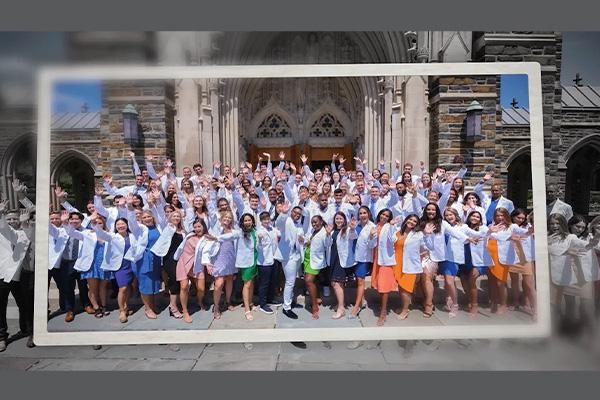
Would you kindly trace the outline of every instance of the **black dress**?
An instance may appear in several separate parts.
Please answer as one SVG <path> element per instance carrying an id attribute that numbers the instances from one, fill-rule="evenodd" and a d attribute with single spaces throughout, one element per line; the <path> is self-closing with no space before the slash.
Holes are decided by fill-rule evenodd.
<path id="1" fill-rule="evenodd" d="M 335 229 L 332 235 L 332 241 L 330 263 L 330 280 L 333 282 L 345 283 L 353 279 L 353 267 L 343 268 L 341 265 L 337 248 L 337 241 L 340 231 Z"/>
<path id="2" fill-rule="evenodd" d="M 177 249 L 183 240 L 183 235 L 179 233 L 174 233 L 171 242 L 170 246 L 167 253 L 163 258 L 163 267 L 168 275 L 168 287 L 170 294 L 179 294 L 180 290 L 180 285 L 176 278 L 176 271 L 177 261 L 173 259 L 174 254 Z"/>

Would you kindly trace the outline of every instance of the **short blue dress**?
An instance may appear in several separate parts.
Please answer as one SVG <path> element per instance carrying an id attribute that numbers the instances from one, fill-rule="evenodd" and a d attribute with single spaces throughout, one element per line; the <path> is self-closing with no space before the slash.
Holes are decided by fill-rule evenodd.
<path id="1" fill-rule="evenodd" d="M 114 279 L 114 275 L 112 271 L 107 271 L 101 268 L 102 263 L 104 259 L 104 250 L 106 244 L 101 242 L 97 242 L 94 251 L 94 256 L 93 263 L 91 267 L 88 271 L 81 272 L 81 279 L 94 279 L 109 280 Z"/>
<path id="2" fill-rule="evenodd" d="M 133 273 L 131 265 L 131 261 L 127 260 L 123 258 L 121 266 L 118 270 L 113 273 L 115 277 L 119 288 L 125 287 L 133 282 Z M 129 236 L 128 234 L 125 238 L 124 254 L 126 254 L 131 246 Z"/>
<path id="3" fill-rule="evenodd" d="M 159 293 L 161 288 L 161 258 L 152 253 L 150 250 L 160 236 L 160 233 L 156 226 L 148 227 L 148 243 L 143 255 L 142 258 L 132 265 L 133 271 L 138 281 L 138 288 L 141 294 L 146 295 L 150 295 Z"/>
<path id="4" fill-rule="evenodd" d="M 465 264 L 459 265 L 459 274 L 470 274 L 472 269 L 476 268 L 480 275 L 484 275 L 487 274 L 487 267 L 483 266 L 473 266 L 472 261 L 472 257 L 470 244 L 466 243 L 464 246 L 465 260 Z"/>

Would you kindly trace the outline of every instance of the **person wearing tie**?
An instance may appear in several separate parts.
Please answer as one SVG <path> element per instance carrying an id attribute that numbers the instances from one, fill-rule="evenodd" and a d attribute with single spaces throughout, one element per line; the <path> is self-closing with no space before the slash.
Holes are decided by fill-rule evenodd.
<path id="1" fill-rule="evenodd" d="M 2 261 L 0 263 L 0 352 L 4 351 L 7 345 L 8 333 L 7 317 L 8 297 L 11 292 L 17 304 L 19 311 L 19 326 L 22 333 L 27 334 L 33 328 L 30 327 L 26 309 L 27 305 L 20 283 L 21 273 L 24 261 L 30 246 L 30 242 L 25 233 L 20 227 L 19 212 L 6 212 L 7 204 L 5 200 L 0 203 L 0 256 Z"/>
<path id="2" fill-rule="evenodd" d="M 65 322 L 71 322 L 74 320 L 75 302 L 75 284 L 77 283 L 80 302 L 86 313 L 94 315 L 95 311 L 91 305 L 88 296 L 88 291 L 87 282 L 81 278 L 80 273 L 74 269 L 75 263 L 78 257 L 82 243 L 77 239 L 70 237 L 61 256 L 60 269 L 61 279 L 61 284 L 58 290 L 61 292 L 65 302 Z M 72 229 L 80 231 L 82 230 L 83 215 L 78 212 L 72 212 L 68 214 L 68 222 Z M 67 215 L 65 215 L 63 221 L 65 224 Z"/>

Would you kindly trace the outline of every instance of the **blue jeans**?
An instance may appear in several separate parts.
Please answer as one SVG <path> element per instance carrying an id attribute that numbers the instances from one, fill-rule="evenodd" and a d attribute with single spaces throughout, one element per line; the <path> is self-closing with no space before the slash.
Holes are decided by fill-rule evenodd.
<path id="1" fill-rule="evenodd" d="M 273 301 L 275 285 L 275 268 L 273 264 L 271 265 L 258 265 L 258 274 L 259 286 L 258 290 L 259 294 L 259 305 L 262 307 L 266 306 L 271 301 Z"/>

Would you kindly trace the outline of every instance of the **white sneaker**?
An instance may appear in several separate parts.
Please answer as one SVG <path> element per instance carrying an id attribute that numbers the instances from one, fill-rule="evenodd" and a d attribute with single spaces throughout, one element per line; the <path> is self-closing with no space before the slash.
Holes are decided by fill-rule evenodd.
<path id="1" fill-rule="evenodd" d="M 325 286 L 324 288 L 323 286 L 323 293 L 324 297 L 329 297 L 331 293 L 329 286 Z"/>

